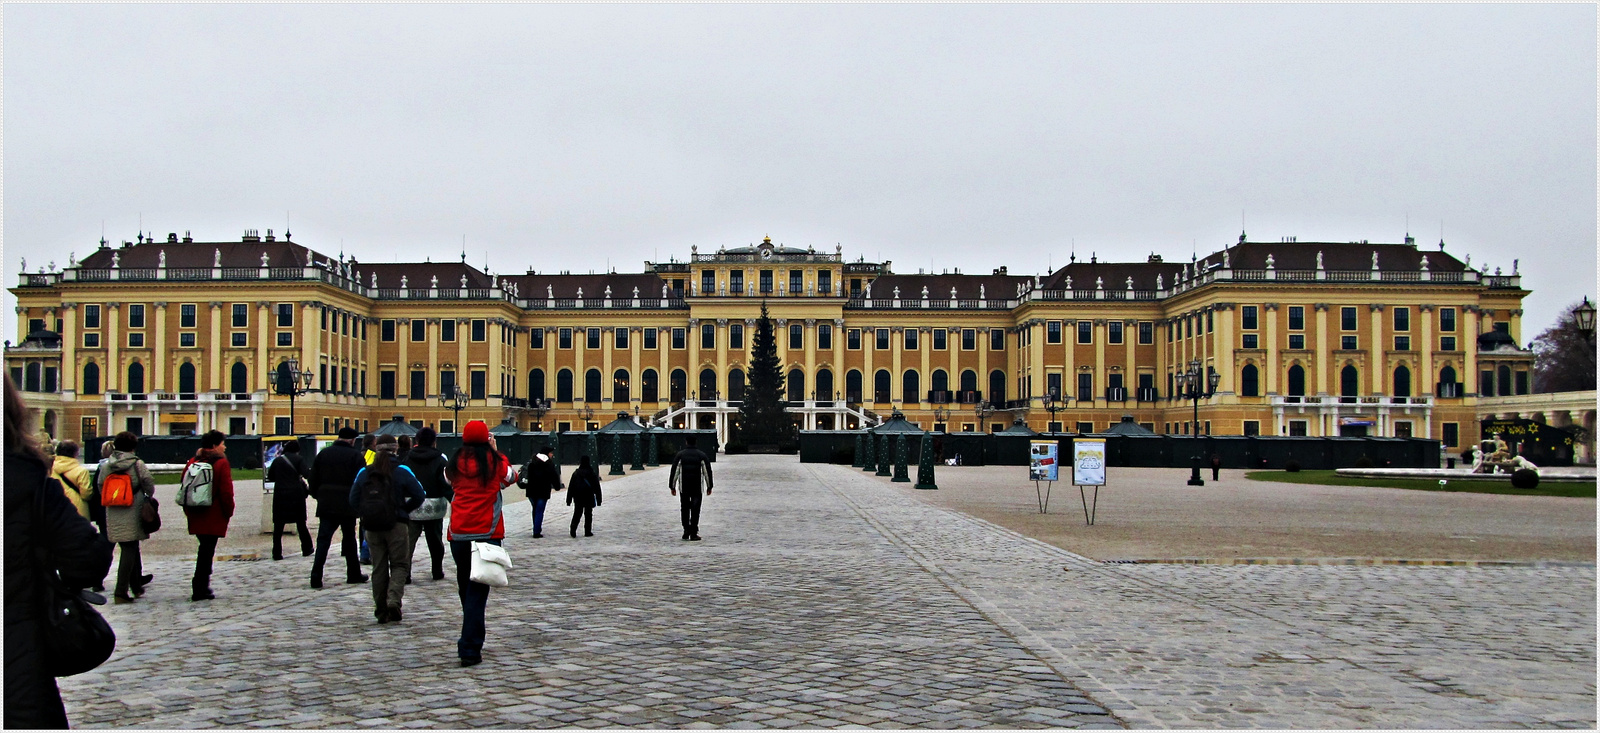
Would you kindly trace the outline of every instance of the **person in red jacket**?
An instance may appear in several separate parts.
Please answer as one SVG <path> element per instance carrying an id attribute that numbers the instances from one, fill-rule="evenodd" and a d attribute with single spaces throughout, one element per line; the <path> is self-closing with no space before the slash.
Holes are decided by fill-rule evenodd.
<path id="1" fill-rule="evenodd" d="M 202 446 L 190 463 L 199 462 L 211 463 L 213 471 L 212 505 L 204 507 L 184 507 L 190 534 L 196 536 L 198 541 L 198 553 L 192 585 L 192 602 L 216 598 L 210 587 L 210 579 L 215 551 L 218 541 L 226 535 L 229 522 L 235 507 L 231 468 L 223 449 L 225 434 L 213 429 L 202 437 Z"/>
<path id="2" fill-rule="evenodd" d="M 473 542 L 485 542 L 500 546 L 505 535 L 501 491 L 517 481 L 517 472 L 508 459 L 497 451 L 485 422 L 473 419 L 463 430 L 463 444 L 450 461 L 445 471 L 454 495 L 451 503 L 449 536 L 452 556 L 458 572 L 458 584 L 463 610 L 463 628 L 457 645 L 462 667 L 472 666 L 481 662 L 481 651 L 486 633 L 485 613 L 490 587 L 470 580 Z"/>

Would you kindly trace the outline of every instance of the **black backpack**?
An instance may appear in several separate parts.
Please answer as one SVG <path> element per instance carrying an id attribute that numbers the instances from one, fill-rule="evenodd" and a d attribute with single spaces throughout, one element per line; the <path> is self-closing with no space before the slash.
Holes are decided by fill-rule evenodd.
<path id="1" fill-rule="evenodd" d="M 397 522 L 394 502 L 392 481 L 380 476 L 375 471 L 367 470 L 362 477 L 362 487 L 358 495 L 359 501 L 358 511 L 364 530 L 382 532 L 393 529 Z"/>

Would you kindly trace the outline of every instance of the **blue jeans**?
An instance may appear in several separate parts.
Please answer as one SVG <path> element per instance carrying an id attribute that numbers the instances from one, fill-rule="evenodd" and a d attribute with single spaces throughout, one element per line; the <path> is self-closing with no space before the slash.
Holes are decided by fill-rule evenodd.
<path id="1" fill-rule="evenodd" d="M 480 659 L 486 632 L 485 612 L 491 586 L 470 581 L 472 558 L 471 547 L 472 541 L 462 540 L 451 540 L 451 551 L 458 573 L 458 585 L 463 611 L 463 621 L 461 635 L 458 640 L 458 656 L 462 659 Z M 496 545 L 502 545 L 500 538 L 483 541 Z"/>
<path id="2" fill-rule="evenodd" d="M 530 499 L 532 505 L 533 531 L 535 535 L 542 535 L 542 523 L 548 499 Z"/>

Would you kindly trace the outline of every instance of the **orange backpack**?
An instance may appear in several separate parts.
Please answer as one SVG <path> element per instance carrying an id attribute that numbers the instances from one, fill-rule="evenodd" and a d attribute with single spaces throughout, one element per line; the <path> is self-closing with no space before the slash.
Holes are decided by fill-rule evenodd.
<path id="1" fill-rule="evenodd" d="M 109 507 L 125 507 L 130 506 L 134 503 L 133 486 L 130 475 L 125 473 L 111 473 L 105 477 L 101 490 L 102 505 Z"/>

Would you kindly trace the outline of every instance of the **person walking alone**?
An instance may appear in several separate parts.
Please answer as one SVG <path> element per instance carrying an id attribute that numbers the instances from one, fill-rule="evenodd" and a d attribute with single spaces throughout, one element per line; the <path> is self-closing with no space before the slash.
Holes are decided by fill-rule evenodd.
<path id="1" fill-rule="evenodd" d="M 581 520 L 584 524 L 585 536 L 593 536 L 592 527 L 592 514 L 593 508 L 600 505 L 602 501 L 600 479 L 593 467 L 589 456 L 583 456 L 578 467 L 571 476 L 566 503 L 574 507 L 570 531 L 572 537 L 577 538 L 577 529 Z"/>
<path id="2" fill-rule="evenodd" d="M 357 554 L 356 515 L 348 500 L 349 491 L 356 475 L 366 465 L 363 457 L 353 444 L 358 433 L 348 425 L 338 432 L 339 439 L 318 453 L 313 463 L 311 484 L 316 490 L 317 506 L 316 515 L 319 519 L 319 529 L 311 573 L 310 586 L 315 589 L 323 587 L 323 572 L 334 532 L 340 532 L 342 553 L 347 566 L 347 584 L 367 583 L 368 577 L 361 573 Z"/>
<path id="3" fill-rule="evenodd" d="M 408 528 L 408 543 L 406 556 L 409 562 L 413 556 L 418 539 L 425 534 L 432 563 L 432 578 L 439 581 L 444 578 L 442 563 L 444 552 L 442 531 L 444 519 L 453 495 L 446 473 L 447 460 L 436 448 L 436 432 L 430 426 L 420 429 L 415 439 L 416 444 L 400 460 L 413 474 L 424 488 L 425 500 L 421 507 L 411 512 Z"/>
<path id="4" fill-rule="evenodd" d="M 234 512 L 235 505 L 230 463 L 225 455 L 223 444 L 226 436 L 219 430 L 211 430 L 202 437 L 202 446 L 190 463 L 204 462 L 212 465 L 212 504 L 202 507 L 184 507 L 189 533 L 198 539 L 196 564 L 192 584 L 191 603 L 215 598 L 210 585 L 210 580 L 216 547 L 220 539 L 226 536 L 229 521 Z"/>
<path id="5" fill-rule="evenodd" d="M 533 538 L 542 538 L 542 524 L 546 507 L 552 491 L 562 490 L 559 466 L 555 465 L 553 458 L 553 447 L 546 445 L 539 450 L 524 468 L 519 480 L 519 485 L 524 488 L 532 508 Z"/>
<path id="6" fill-rule="evenodd" d="M 63 440 L 56 444 L 54 461 L 50 474 L 60 482 L 66 496 L 80 515 L 86 519 L 93 518 L 89 502 L 98 500 L 94 490 L 93 474 L 79 461 L 80 445 L 72 440 Z"/>
<path id="7" fill-rule="evenodd" d="M 701 493 L 702 485 L 701 474 L 704 473 L 704 494 L 709 496 L 712 491 L 713 479 L 709 457 L 697 448 L 695 435 L 686 436 L 686 447 L 675 455 L 669 475 L 669 489 L 680 498 L 681 519 L 683 527 L 683 541 L 700 541 L 698 527 L 702 498 Z"/>
<path id="8" fill-rule="evenodd" d="M 411 558 L 407 555 L 410 512 L 422 506 L 425 498 L 424 489 L 410 469 L 398 464 L 398 442 L 394 435 L 384 435 L 375 440 L 373 461 L 357 474 L 348 497 L 349 503 L 358 509 L 373 559 L 372 587 L 376 618 L 380 624 L 401 621 L 404 586 L 409 580 Z"/>
<path id="9" fill-rule="evenodd" d="M 501 545 L 505 534 L 502 495 L 503 489 L 517 480 L 516 470 L 505 456 L 498 452 L 483 420 L 473 420 L 466 425 L 462 434 L 463 445 L 450 460 L 447 473 L 454 494 L 450 509 L 450 548 L 457 569 L 459 590 L 463 611 L 462 633 L 458 639 L 458 655 L 464 668 L 479 664 L 486 633 L 485 615 L 490 586 L 470 580 L 473 541 Z"/>
<path id="10" fill-rule="evenodd" d="M 285 444 L 282 452 L 274 460 L 267 471 L 267 481 L 274 484 L 272 503 L 273 531 L 272 557 L 274 561 L 282 560 L 282 535 L 286 525 L 292 525 L 298 533 L 303 557 L 314 553 L 314 544 L 308 529 L 305 503 L 309 493 L 309 488 L 305 478 L 298 441 L 291 440 Z"/>
<path id="11" fill-rule="evenodd" d="M 125 506 L 105 506 L 107 539 L 117 544 L 120 554 L 113 603 L 129 603 L 144 593 L 144 586 L 153 580 L 153 575 L 143 574 L 140 543 L 149 537 L 141 519 L 142 508 L 148 498 L 154 496 L 155 485 L 147 466 L 133 452 L 137 446 L 138 438 L 133 432 L 123 431 L 113 438 L 111 455 L 101 464 L 95 483 L 97 492 L 104 502 L 106 484 L 116 475 L 125 475 L 132 484 L 132 504 Z"/>

